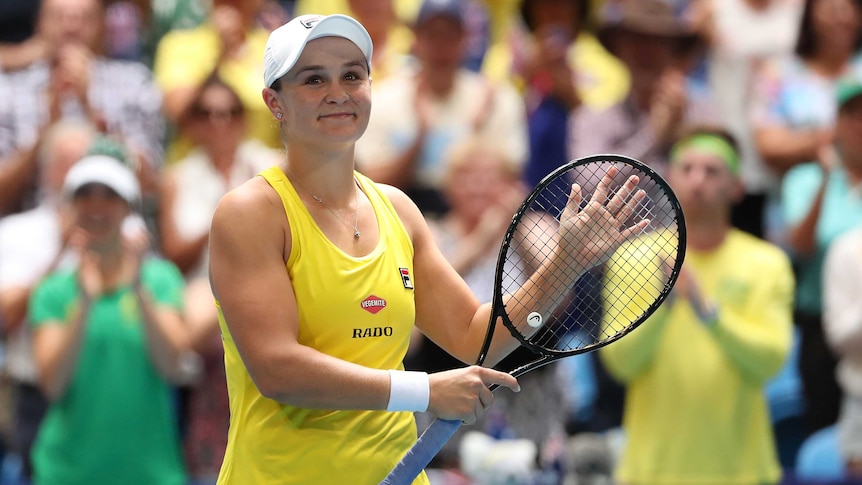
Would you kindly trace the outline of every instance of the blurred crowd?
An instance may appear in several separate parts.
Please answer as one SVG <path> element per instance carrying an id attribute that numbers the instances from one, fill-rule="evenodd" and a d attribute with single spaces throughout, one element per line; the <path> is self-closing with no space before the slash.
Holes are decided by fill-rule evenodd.
<path id="1" fill-rule="evenodd" d="M 531 187 L 562 163 L 588 155 L 615 152 L 641 160 L 669 179 L 690 219 L 691 249 L 675 300 L 622 345 L 564 360 L 521 377 L 524 391 L 514 397 L 502 392 L 481 424 L 461 430 L 432 464 L 431 483 L 641 484 L 688 483 L 682 463 L 719 470 L 700 483 L 862 483 L 862 0 L 35 0 L 0 2 L 0 475 L 0 485 L 68 483 L 215 484 L 226 442 L 229 411 L 219 327 L 208 280 L 207 240 L 212 213 L 223 194 L 283 159 L 278 126 L 261 99 L 264 47 L 269 32 L 300 13 L 349 13 L 366 27 L 374 42 L 371 120 L 356 149 L 356 165 L 367 177 L 405 190 L 429 219 L 442 251 L 482 300 L 491 300 L 497 252 L 511 215 Z M 463 365 L 417 333 L 404 365 L 432 372 Z M 746 480 L 732 470 L 757 462 L 739 457 L 764 453 L 779 468 Z M 97 317 L 85 329 L 79 316 L 91 305 Z M 514 355 L 499 367 L 513 366 L 530 356 Z M 724 443 L 713 430 L 737 429 Z M 692 153 L 718 157 L 718 167 Z"/>

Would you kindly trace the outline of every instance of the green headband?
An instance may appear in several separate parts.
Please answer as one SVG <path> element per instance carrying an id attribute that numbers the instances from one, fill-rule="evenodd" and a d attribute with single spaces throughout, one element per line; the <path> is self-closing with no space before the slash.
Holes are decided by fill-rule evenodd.
<path id="1" fill-rule="evenodd" d="M 671 163 L 677 162 L 684 152 L 692 149 L 714 155 L 720 158 L 734 175 L 738 175 L 740 171 L 740 162 L 737 152 L 727 140 L 720 136 L 708 133 L 698 133 L 682 140 L 676 143 L 670 151 L 670 159 Z"/>

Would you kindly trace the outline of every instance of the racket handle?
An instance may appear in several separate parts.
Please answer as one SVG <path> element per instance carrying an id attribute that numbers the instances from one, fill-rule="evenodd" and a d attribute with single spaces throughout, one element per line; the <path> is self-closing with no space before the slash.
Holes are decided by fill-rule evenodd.
<path id="1" fill-rule="evenodd" d="M 424 469 L 460 427 L 462 422 L 458 420 L 451 420 L 436 419 L 422 434 L 414 445 L 395 467 L 379 485 L 409 485 Z"/>

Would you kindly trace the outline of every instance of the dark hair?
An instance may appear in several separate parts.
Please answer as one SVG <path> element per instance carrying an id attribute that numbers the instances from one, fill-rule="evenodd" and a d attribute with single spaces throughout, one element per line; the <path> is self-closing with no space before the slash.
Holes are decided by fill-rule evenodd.
<path id="1" fill-rule="evenodd" d="M 817 47 L 817 40 L 814 25 L 813 15 L 814 5 L 818 0 L 806 0 L 801 17 L 794 53 L 801 58 L 807 59 L 814 55 Z M 862 0 L 851 0 L 851 1 L 862 18 Z M 858 51 L 862 46 L 862 30 L 861 28 L 856 40 L 855 50 Z"/>
<path id="2" fill-rule="evenodd" d="M 590 18 L 591 12 L 591 0 L 567 0 L 574 5 L 577 13 L 577 18 L 574 25 L 570 26 L 575 36 L 586 26 L 590 25 L 592 19 Z M 563 1 L 566 0 L 522 0 L 520 3 L 520 15 L 530 32 L 534 32 L 537 27 L 536 22 L 531 10 L 536 4 L 544 2 Z"/>
<path id="3" fill-rule="evenodd" d="M 200 104 L 204 93 L 211 88 L 218 88 L 225 89 L 229 94 L 231 99 L 234 104 L 237 114 L 242 115 L 245 113 L 245 107 L 241 99 L 235 90 L 222 79 L 217 73 L 213 73 L 204 80 L 199 87 L 192 102 L 187 110 L 186 115 L 190 117 L 203 111 L 203 106 Z"/>

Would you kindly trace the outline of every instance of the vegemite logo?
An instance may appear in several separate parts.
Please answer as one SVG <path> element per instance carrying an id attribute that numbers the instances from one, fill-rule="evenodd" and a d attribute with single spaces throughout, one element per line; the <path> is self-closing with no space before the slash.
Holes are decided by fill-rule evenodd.
<path id="1" fill-rule="evenodd" d="M 414 289 L 411 277 L 410 278 L 409 268 L 400 267 L 399 270 L 403 284 L 404 288 L 409 289 Z"/>
<path id="2" fill-rule="evenodd" d="M 306 18 L 299 21 L 305 28 L 310 29 L 319 22 L 322 17 L 319 15 L 317 15 L 310 18 Z"/>
<path id="3" fill-rule="evenodd" d="M 374 295 L 370 295 L 365 299 L 360 302 L 361 307 L 365 310 L 373 314 L 377 313 L 386 307 L 387 302 L 383 299 Z"/>

